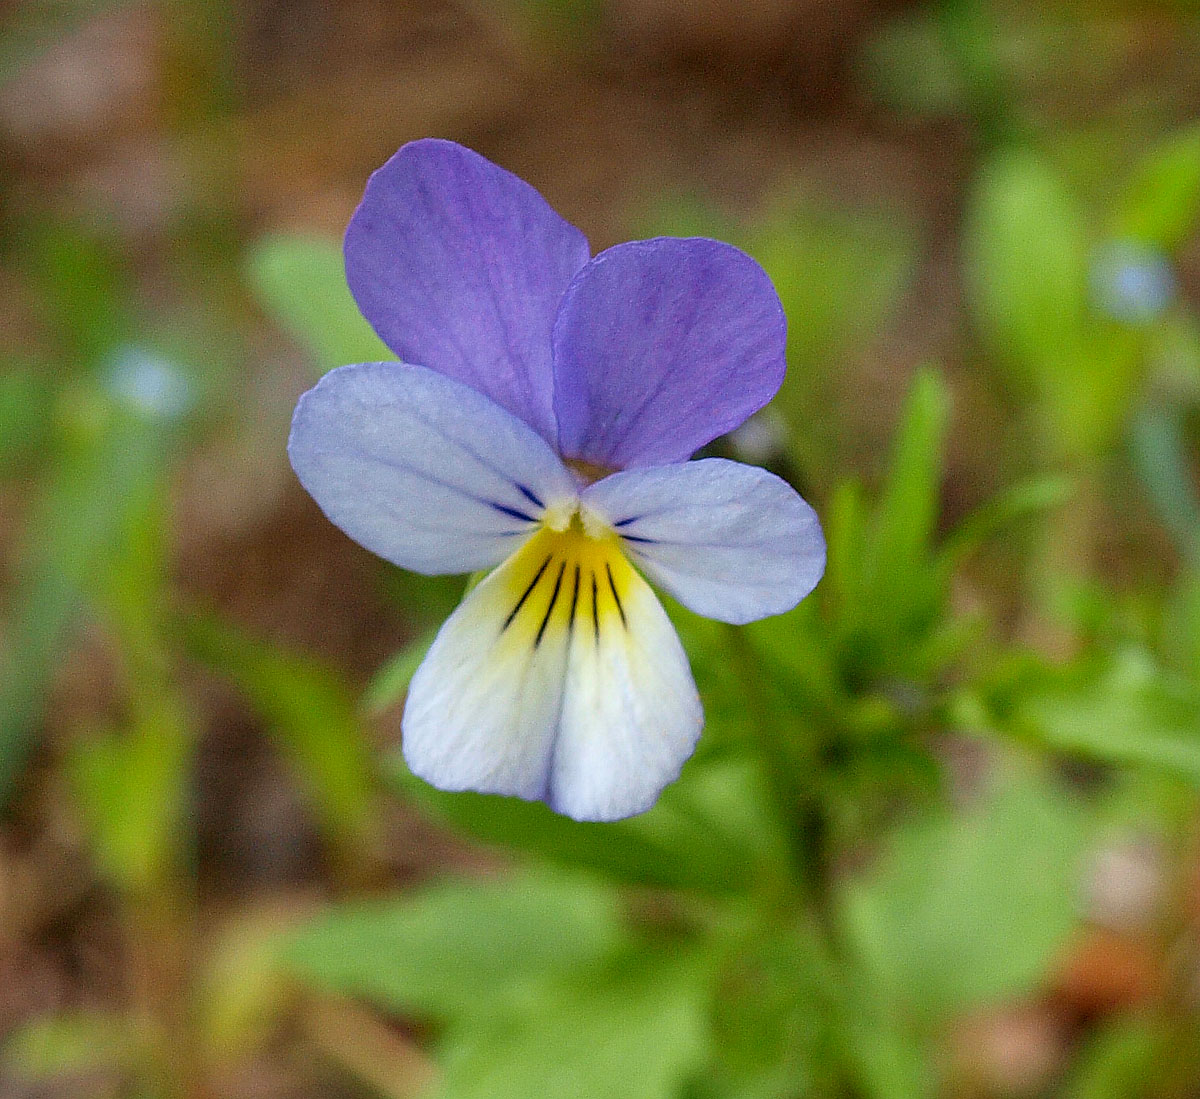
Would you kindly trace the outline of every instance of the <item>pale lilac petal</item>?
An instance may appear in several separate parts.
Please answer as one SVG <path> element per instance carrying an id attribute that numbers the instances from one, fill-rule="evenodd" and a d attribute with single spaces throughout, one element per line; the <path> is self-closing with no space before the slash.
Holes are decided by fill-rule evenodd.
<path id="1" fill-rule="evenodd" d="M 468 572 L 498 564 L 535 530 L 546 508 L 575 498 L 575 481 L 540 435 L 477 391 L 428 369 L 396 363 L 350 365 L 329 372 L 297 404 L 288 445 L 290 460 L 300 480 L 331 521 L 367 549 L 404 568 L 430 575 Z"/>
<path id="2" fill-rule="evenodd" d="M 408 143 L 372 176 L 344 239 L 347 279 L 360 309 L 388 346 L 404 361 L 424 366 L 472 386 L 531 426 L 552 444 L 557 442 L 553 405 L 552 328 L 561 297 L 573 275 L 588 261 L 589 249 L 584 235 L 557 215 L 533 187 L 470 150 L 449 141 L 429 139 Z"/>
<path id="3" fill-rule="evenodd" d="M 669 466 L 619 472 L 586 488 L 582 496 L 583 506 L 611 524 L 624 541 L 626 550 L 648 576 L 693 611 L 710 618 L 740 624 L 791 609 L 814 588 L 825 570 L 825 541 L 814 510 L 786 482 L 764 470 L 721 459 L 706 459 Z"/>
<path id="4" fill-rule="evenodd" d="M 772 398 L 784 378 L 786 325 L 781 305 L 768 276 L 754 260 L 731 245 L 700 238 L 661 238 L 618 245 L 598 255 L 576 275 L 566 293 L 554 331 L 555 403 L 562 454 L 608 468 L 654 465 L 685 460 L 702 445 L 737 426 Z"/>

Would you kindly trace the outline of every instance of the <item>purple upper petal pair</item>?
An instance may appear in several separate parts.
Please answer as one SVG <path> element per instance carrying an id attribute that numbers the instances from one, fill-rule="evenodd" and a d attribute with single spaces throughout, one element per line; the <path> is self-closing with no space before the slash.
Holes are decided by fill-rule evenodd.
<path id="1" fill-rule="evenodd" d="M 590 259 L 586 238 L 558 215 L 531 186 L 468 149 L 448 141 L 428 139 L 407 144 L 373 175 L 345 236 L 347 279 L 363 315 L 400 358 L 464 382 L 528 423 L 563 456 L 611 469 L 679 462 L 762 407 L 778 389 L 784 374 L 785 318 L 770 280 L 754 260 L 730 245 L 706 239 L 661 238 L 618 245 Z"/>

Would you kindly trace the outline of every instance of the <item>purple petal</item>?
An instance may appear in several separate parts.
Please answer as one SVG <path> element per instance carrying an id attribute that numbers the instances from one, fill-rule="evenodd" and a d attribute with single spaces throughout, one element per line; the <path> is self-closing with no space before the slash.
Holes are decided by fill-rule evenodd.
<path id="1" fill-rule="evenodd" d="M 703 444 L 735 427 L 770 400 L 784 379 L 786 324 L 782 308 L 768 276 L 754 260 L 733 246 L 702 238 L 659 238 L 620 245 L 601 253 L 576 275 L 565 295 L 554 331 L 556 403 L 560 450 L 566 456 L 610 468 L 655 465 L 685 460 Z"/>
<path id="2" fill-rule="evenodd" d="M 470 150 L 449 141 L 428 139 L 406 144 L 369 180 L 364 196 L 347 229 L 344 248 L 348 283 L 361 311 L 391 349 L 403 360 L 430 368 L 472 386 L 531 426 L 554 445 L 557 441 L 553 404 L 552 328 L 561 297 L 573 275 L 588 261 L 589 249 L 585 236 L 557 215 L 533 187 Z"/>

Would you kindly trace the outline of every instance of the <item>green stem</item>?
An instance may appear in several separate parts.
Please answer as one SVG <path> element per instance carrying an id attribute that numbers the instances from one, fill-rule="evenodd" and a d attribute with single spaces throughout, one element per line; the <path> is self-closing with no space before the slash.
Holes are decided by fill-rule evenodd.
<path id="1" fill-rule="evenodd" d="M 770 898 L 779 917 L 794 918 L 798 907 L 809 925 L 823 965 L 829 969 L 831 988 L 830 1004 L 834 1005 L 849 982 L 845 951 L 833 902 L 831 827 L 826 808 L 813 779 L 819 774 L 823 743 L 817 734 L 806 741 L 781 738 L 779 726 L 763 694 L 769 688 L 762 661 L 744 630 L 728 625 L 729 654 L 739 674 L 757 745 L 765 762 L 773 803 L 784 825 L 793 872 L 781 896 Z M 848 1057 L 838 1065 L 835 1097 L 839 1099 L 857 1099 L 862 1093 L 857 1074 Z"/>

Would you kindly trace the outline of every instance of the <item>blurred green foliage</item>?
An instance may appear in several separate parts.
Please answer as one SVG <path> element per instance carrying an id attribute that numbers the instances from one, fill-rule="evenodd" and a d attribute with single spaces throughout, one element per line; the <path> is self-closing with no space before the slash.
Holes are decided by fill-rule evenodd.
<path id="1" fill-rule="evenodd" d="M 178 624 L 187 652 L 236 683 L 263 720 L 309 794 L 315 813 L 329 841 L 345 854 L 369 839 L 374 788 L 369 748 L 353 696 L 342 679 L 321 663 L 249 637 L 211 615 L 193 613 Z"/>
<path id="2" fill-rule="evenodd" d="M 918 1018 L 943 1022 L 971 1009 L 1029 995 L 1036 988 L 1076 924 L 1081 861 L 1087 837 L 1086 816 L 1068 795 L 1033 775 L 1008 775 L 965 815 L 949 813 L 942 806 L 898 829 L 871 875 L 851 884 L 844 902 L 853 937 L 884 994 Z"/>
<path id="3" fill-rule="evenodd" d="M 391 360 L 393 356 L 359 313 L 345 281 L 341 250 L 332 241 L 298 236 L 274 236 L 258 241 L 246 260 L 246 277 L 258 298 L 283 330 L 307 349 L 321 371 L 347 363 Z"/>

